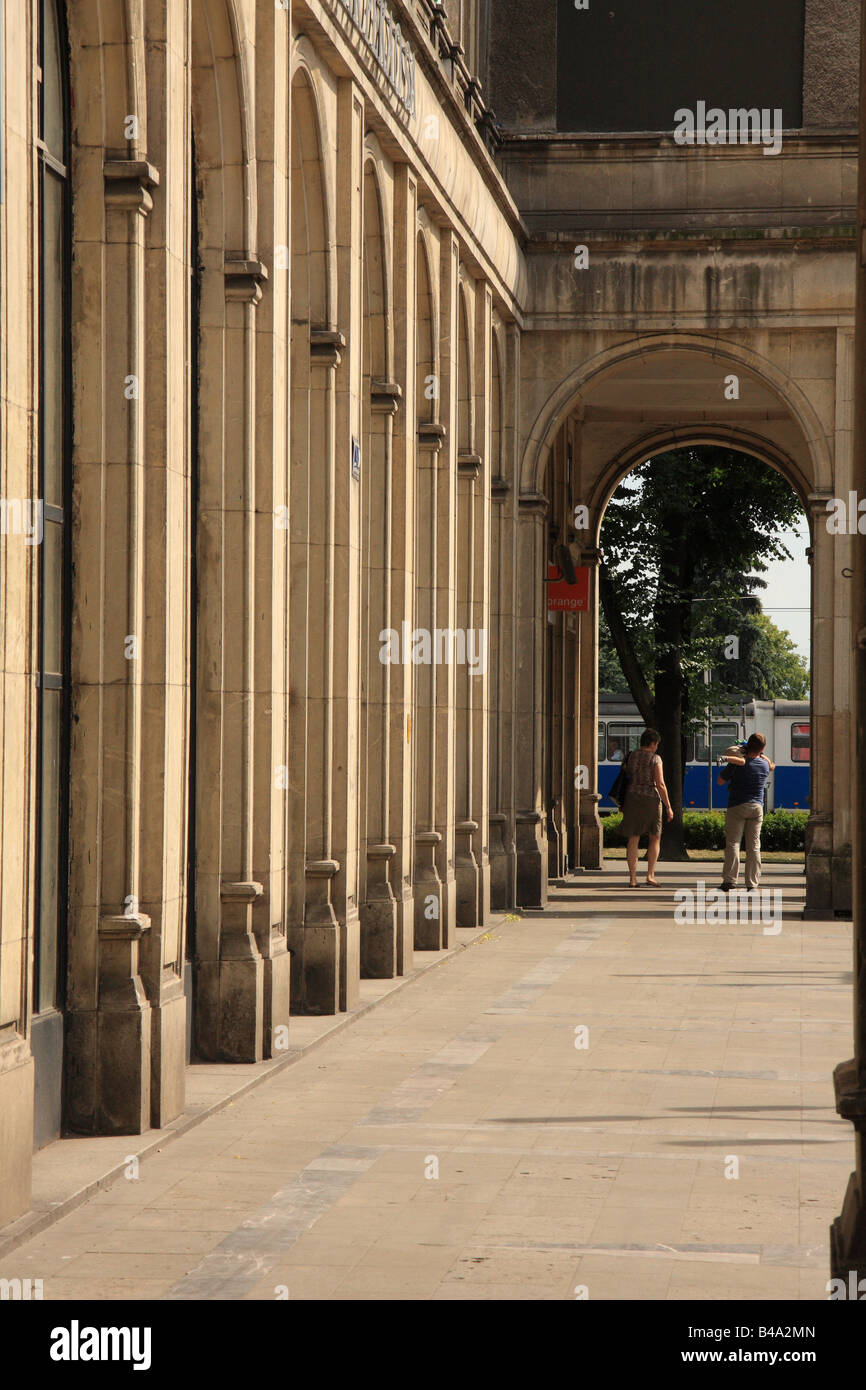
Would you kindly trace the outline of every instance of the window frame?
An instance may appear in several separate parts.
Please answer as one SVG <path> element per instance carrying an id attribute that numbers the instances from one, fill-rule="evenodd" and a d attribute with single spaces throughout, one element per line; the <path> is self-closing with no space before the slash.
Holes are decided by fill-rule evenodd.
<path id="1" fill-rule="evenodd" d="M 807 721 L 792 721 L 790 726 L 789 737 L 790 762 L 794 766 L 811 766 L 811 720 Z M 808 755 L 804 758 L 796 756 L 797 751 L 801 751 L 804 745 L 799 745 L 799 749 L 794 745 L 795 730 L 803 730 L 807 730 L 808 741 L 804 748 Z"/>
<path id="2" fill-rule="evenodd" d="M 71 317 L 72 224 L 70 163 L 71 131 L 68 36 L 64 0 L 39 0 L 36 27 L 37 133 L 34 142 L 37 188 L 37 292 L 35 297 L 37 397 L 37 498 L 42 501 L 43 534 L 36 561 L 37 575 L 35 662 L 34 676 L 37 695 L 35 786 L 34 920 L 32 1014 L 36 1015 L 64 1008 L 67 944 L 69 819 L 68 810 L 70 640 L 71 636 L 71 557 L 70 553 L 72 402 Z M 58 302 L 60 315 L 60 342 L 53 347 L 60 355 L 58 410 L 61 430 L 60 503 L 46 503 L 47 338 L 46 323 L 47 245 L 46 190 L 48 178 L 59 180 L 61 215 Z M 59 53 L 59 102 L 63 120 L 63 160 L 44 141 L 46 21 L 51 10 L 57 26 Z M 61 526 L 60 597 L 56 618 L 60 634 L 59 672 L 47 667 L 47 527 Z M 46 691 L 60 691 L 57 754 L 57 820 L 49 835 L 42 792 L 46 753 Z M 44 914 L 43 870 L 48 853 L 54 853 L 57 863 L 56 921 L 51 925 L 54 980 L 45 980 L 43 953 L 46 937 Z"/>

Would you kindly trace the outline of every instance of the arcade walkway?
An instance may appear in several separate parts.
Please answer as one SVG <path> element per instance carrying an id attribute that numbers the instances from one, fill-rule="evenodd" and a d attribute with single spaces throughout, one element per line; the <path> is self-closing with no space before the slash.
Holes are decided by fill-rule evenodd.
<path id="1" fill-rule="evenodd" d="M 852 1131 L 834 1113 L 831 1072 L 850 1049 L 850 923 L 799 920 L 804 876 L 794 866 L 768 866 L 763 887 L 783 892 L 782 931 L 765 935 L 761 923 L 675 924 L 673 888 L 718 879 L 718 865 L 660 866 L 661 890 L 625 891 L 624 864 L 609 864 L 604 874 L 553 892 L 549 911 L 505 921 L 361 1017 L 305 1057 L 142 1163 L 138 1180 L 121 1181 L 0 1262 L 0 1277 L 42 1278 L 45 1299 L 130 1298 L 157 1299 L 571 1299 L 582 1285 L 592 1299 L 826 1299 L 828 1226 L 837 1212 L 852 1163 Z"/>

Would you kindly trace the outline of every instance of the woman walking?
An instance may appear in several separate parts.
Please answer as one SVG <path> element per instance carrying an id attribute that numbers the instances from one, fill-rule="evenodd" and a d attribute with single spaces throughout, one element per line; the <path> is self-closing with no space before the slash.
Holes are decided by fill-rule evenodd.
<path id="1" fill-rule="evenodd" d="M 674 818 L 664 778 L 662 760 L 657 752 L 660 736 L 656 730 L 647 728 L 641 736 L 640 747 L 629 755 L 626 767 L 628 784 L 620 833 L 627 838 L 627 859 L 631 888 L 637 888 L 638 839 L 645 834 L 649 837 L 647 857 L 647 886 L 661 886 L 654 876 L 659 851 L 662 826 L 662 807 L 664 806 L 668 822 Z"/>

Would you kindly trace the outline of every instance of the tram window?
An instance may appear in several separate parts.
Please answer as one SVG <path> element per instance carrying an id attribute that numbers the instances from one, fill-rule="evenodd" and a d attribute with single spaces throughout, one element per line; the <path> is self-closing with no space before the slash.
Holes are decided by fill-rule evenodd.
<path id="1" fill-rule="evenodd" d="M 630 753 L 640 746 L 640 739 L 645 727 L 643 724 L 617 723 L 609 722 L 607 728 L 607 762 L 620 762 Z"/>
<path id="2" fill-rule="evenodd" d="M 598 737 L 597 758 L 600 763 L 606 761 L 606 724 L 602 721 L 598 721 Z"/>
<path id="3" fill-rule="evenodd" d="M 693 734 L 688 734 L 685 738 L 685 744 L 684 763 L 692 763 L 695 759 L 695 740 Z"/>
<path id="4" fill-rule="evenodd" d="M 711 739 L 712 747 L 712 760 L 714 761 L 731 745 L 740 740 L 740 732 L 739 727 L 735 722 L 727 723 L 719 722 L 713 724 Z M 695 737 L 695 760 L 705 764 L 708 760 L 708 752 L 705 731 L 701 730 Z"/>
<path id="5" fill-rule="evenodd" d="M 810 723 L 792 723 L 791 728 L 791 763 L 810 763 Z"/>

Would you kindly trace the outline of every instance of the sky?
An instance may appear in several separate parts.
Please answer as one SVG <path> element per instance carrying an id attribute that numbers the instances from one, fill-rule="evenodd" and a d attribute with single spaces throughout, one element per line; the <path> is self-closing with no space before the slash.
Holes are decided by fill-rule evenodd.
<path id="1" fill-rule="evenodd" d="M 792 560 L 771 561 L 763 577 L 768 587 L 760 593 L 763 609 L 778 628 L 788 631 L 798 651 L 808 662 L 810 651 L 810 567 L 805 553 L 809 543 L 808 523 L 804 514 L 797 528 L 783 532 L 783 540 L 792 555 Z"/>

